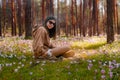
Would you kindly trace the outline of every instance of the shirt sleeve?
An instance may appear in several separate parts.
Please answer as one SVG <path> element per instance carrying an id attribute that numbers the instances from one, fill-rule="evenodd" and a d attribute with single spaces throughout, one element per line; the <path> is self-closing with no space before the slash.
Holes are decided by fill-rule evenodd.
<path id="1" fill-rule="evenodd" d="M 43 53 L 47 52 L 44 50 L 44 39 L 45 33 L 43 29 L 42 28 L 38 28 L 33 34 L 33 46 L 34 52 L 43 54 Z"/>

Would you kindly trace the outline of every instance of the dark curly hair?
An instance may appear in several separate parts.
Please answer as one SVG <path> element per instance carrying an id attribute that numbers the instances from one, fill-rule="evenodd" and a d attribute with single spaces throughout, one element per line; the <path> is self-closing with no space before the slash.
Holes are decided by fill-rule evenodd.
<path id="1" fill-rule="evenodd" d="M 56 33 L 56 21 L 55 17 L 51 16 L 50 16 L 45 19 L 44 26 L 48 32 L 50 38 L 55 37 Z M 55 23 L 53 28 L 52 29 L 48 29 L 47 24 L 47 22 L 50 20 L 55 20 Z"/>

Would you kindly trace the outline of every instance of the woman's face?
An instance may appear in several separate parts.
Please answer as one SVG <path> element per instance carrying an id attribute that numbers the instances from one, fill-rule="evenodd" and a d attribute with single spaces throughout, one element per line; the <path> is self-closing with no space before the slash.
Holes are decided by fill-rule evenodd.
<path id="1" fill-rule="evenodd" d="M 52 29 L 53 28 L 55 24 L 55 20 L 49 20 L 46 25 L 47 25 L 48 29 Z"/>

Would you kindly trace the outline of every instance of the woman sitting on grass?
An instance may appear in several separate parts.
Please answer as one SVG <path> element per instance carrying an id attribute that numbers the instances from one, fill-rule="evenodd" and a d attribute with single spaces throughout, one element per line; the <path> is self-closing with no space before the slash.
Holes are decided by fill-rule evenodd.
<path id="1" fill-rule="evenodd" d="M 73 57 L 75 53 L 74 52 L 69 46 L 56 47 L 50 42 L 50 38 L 51 38 L 55 37 L 56 33 L 56 19 L 54 17 L 50 16 L 51 17 L 47 17 L 45 21 L 44 26 L 40 25 L 35 25 L 33 28 L 33 33 L 32 31 L 33 37 L 33 49 L 35 58 L 37 59 L 41 57 L 45 58 L 49 58 L 54 56 L 55 57 L 62 56 L 66 58 L 71 57 Z"/>

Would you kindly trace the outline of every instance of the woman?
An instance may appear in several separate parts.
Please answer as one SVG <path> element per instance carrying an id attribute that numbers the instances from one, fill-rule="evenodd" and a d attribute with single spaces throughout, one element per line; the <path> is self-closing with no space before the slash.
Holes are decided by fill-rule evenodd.
<path id="1" fill-rule="evenodd" d="M 47 58 L 49 57 L 56 56 L 54 57 L 61 56 L 62 56 L 66 58 L 74 56 L 74 51 L 69 49 L 71 48 L 67 46 L 61 47 L 56 47 L 50 42 L 50 38 L 51 38 L 55 37 L 56 33 L 56 19 L 53 17 L 47 17 L 45 21 L 44 26 L 40 25 L 35 25 L 33 28 L 33 34 L 32 32 L 33 36 L 33 47 L 34 55 L 36 59 L 42 56 L 43 57 Z"/>

